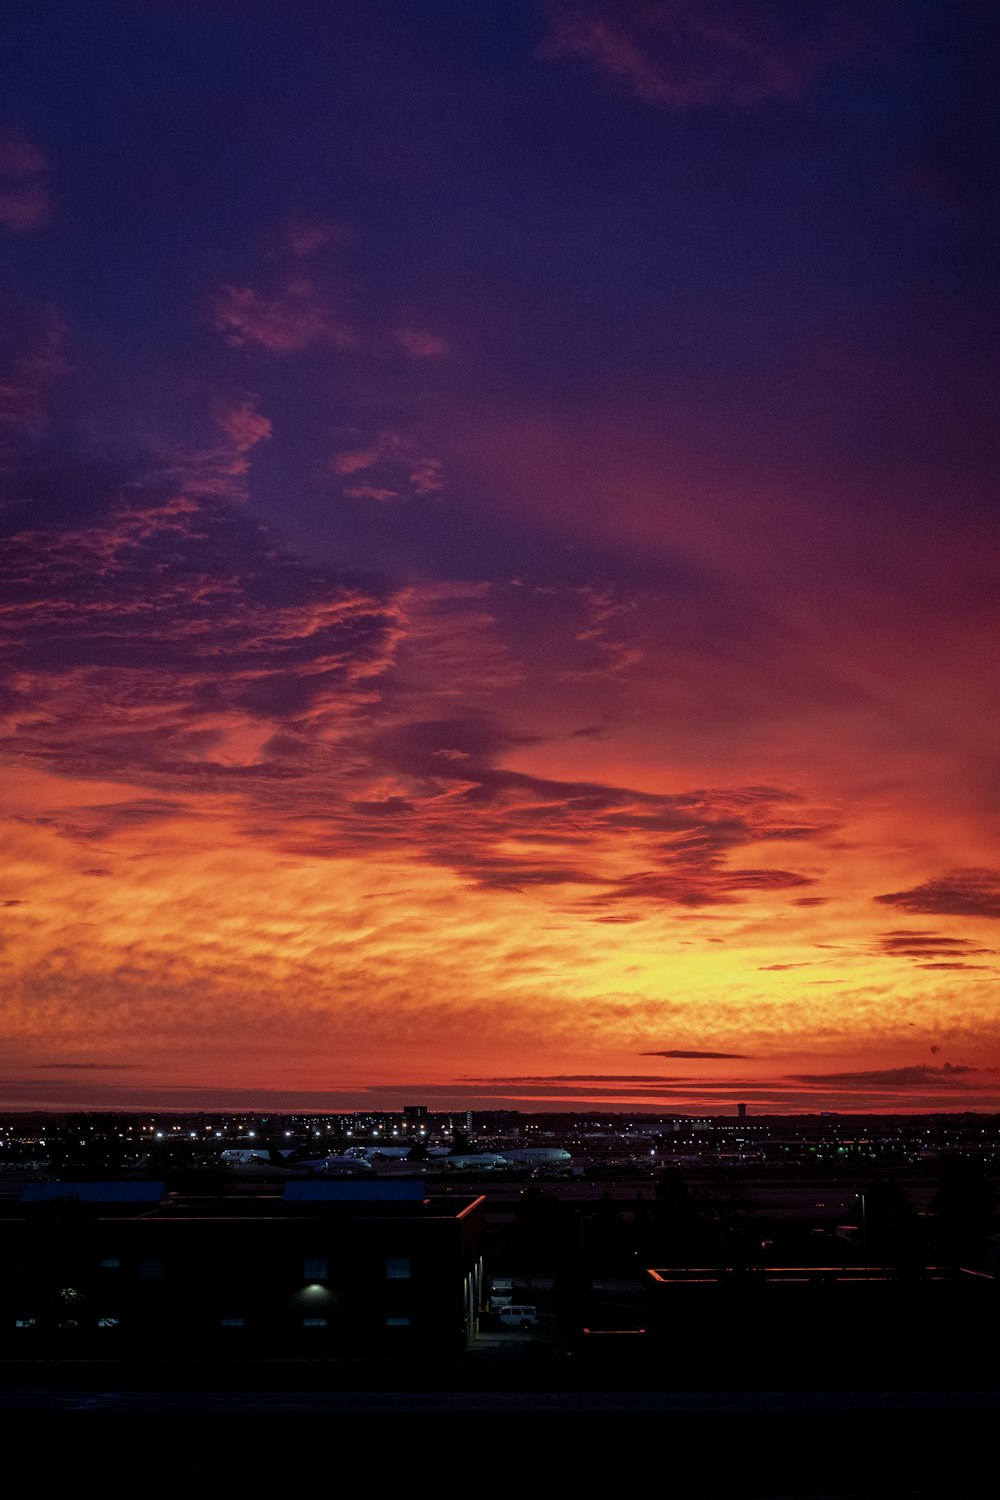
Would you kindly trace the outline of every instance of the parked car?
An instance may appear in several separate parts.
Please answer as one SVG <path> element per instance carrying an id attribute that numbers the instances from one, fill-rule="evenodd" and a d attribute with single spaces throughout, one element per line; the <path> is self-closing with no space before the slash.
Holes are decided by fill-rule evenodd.
<path id="1" fill-rule="evenodd" d="M 497 1315 L 502 1326 L 527 1329 L 537 1325 L 538 1321 L 537 1307 L 531 1305 L 511 1304 L 500 1308 Z"/>

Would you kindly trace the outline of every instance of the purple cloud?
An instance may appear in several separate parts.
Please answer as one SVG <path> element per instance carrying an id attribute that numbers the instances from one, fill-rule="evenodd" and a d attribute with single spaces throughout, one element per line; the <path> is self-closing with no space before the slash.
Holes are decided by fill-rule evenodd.
<path id="1" fill-rule="evenodd" d="M 863 34 L 857 23 L 861 14 L 854 6 L 841 4 L 834 13 L 821 7 L 780 5 L 766 0 L 572 0 L 552 0 L 548 8 L 549 30 L 539 54 L 545 58 L 581 61 L 647 104 L 679 112 L 723 105 L 750 110 L 770 100 L 798 95 L 818 73 L 854 52 Z"/>
<path id="2" fill-rule="evenodd" d="M 644 1056 L 660 1056 L 669 1058 L 710 1059 L 737 1059 L 744 1058 L 748 1055 L 713 1051 L 671 1049 L 673 1050 L 654 1051 L 641 1053 Z"/>
<path id="3" fill-rule="evenodd" d="M 893 905 L 913 914 L 933 914 L 1000 918 L 1000 870 L 995 868 L 967 867 L 955 869 L 910 889 L 883 894 L 873 898 L 881 904 Z"/>

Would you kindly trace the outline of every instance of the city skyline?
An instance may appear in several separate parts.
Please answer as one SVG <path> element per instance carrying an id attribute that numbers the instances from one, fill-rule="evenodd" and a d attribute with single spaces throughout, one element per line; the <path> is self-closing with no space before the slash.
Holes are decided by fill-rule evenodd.
<path id="1" fill-rule="evenodd" d="M 994 1111 L 1000 1108 L 996 440 L 996 13 L 970 0 L 804 7 L 779 0 L 520 0 L 494 8 L 430 0 L 331 5 L 12 2 L 5 18 L 5 102 L 0 119 L 0 400 L 1 1108 L 267 1108 L 459 1107 L 717 1113 Z"/>

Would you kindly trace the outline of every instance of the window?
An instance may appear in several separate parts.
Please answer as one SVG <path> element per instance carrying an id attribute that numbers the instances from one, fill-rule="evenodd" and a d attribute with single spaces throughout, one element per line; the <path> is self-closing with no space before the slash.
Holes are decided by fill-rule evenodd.
<path id="1" fill-rule="evenodd" d="M 99 1259 L 98 1265 L 102 1269 L 119 1269 L 121 1266 L 121 1258 L 111 1257 Z"/>
<path id="2" fill-rule="evenodd" d="M 241 1327 L 245 1326 L 245 1319 L 241 1317 L 220 1318 L 220 1327 Z"/>
<path id="3" fill-rule="evenodd" d="M 97 1323 L 98 1328 L 117 1328 L 119 1325 L 119 1318 L 116 1316 L 98 1316 Z"/>
<path id="4" fill-rule="evenodd" d="M 407 1316 L 390 1316 L 385 1318 L 385 1326 L 390 1327 L 407 1327 L 411 1326 L 411 1319 Z"/>
<path id="5" fill-rule="evenodd" d="M 308 1317 L 303 1319 L 303 1327 L 307 1328 L 322 1327 L 327 1327 L 329 1321 L 324 1317 Z"/>
<path id="6" fill-rule="evenodd" d="M 327 1257 L 306 1257 L 303 1262 L 303 1277 L 308 1281 L 320 1281 L 328 1279 L 329 1273 L 329 1263 Z"/>
<path id="7" fill-rule="evenodd" d="M 163 1278 L 164 1266 L 162 1259 L 140 1259 L 138 1269 L 139 1280 L 158 1280 Z"/>
<path id="8" fill-rule="evenodd" d="M 412 1273 L 410 1257 L 396 1257 L 386 1259 L 386 1279 L 410 1279 Z"/>
<path id="9" fill-rule="evenodd" d="M 32 1316 L 15 1317 L 15 1327 L 19 1328 L 34 1327 L 37 1322 L 37 1318 Z"/>

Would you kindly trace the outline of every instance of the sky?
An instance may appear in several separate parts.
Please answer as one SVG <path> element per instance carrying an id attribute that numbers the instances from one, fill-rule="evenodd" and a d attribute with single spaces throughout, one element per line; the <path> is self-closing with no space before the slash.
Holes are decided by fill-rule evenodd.
<path id="1" fill-rule="evenodd" d="M 1000 1110 L 997 387 L 998 10 L 986 0 L 94 0 L 7 0 L 0 26 L 0 1108 L 583 1108 L 689 1113 Z"/>

